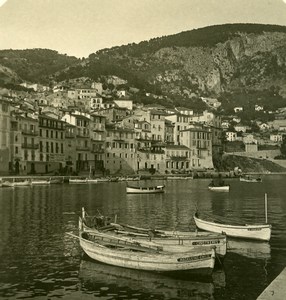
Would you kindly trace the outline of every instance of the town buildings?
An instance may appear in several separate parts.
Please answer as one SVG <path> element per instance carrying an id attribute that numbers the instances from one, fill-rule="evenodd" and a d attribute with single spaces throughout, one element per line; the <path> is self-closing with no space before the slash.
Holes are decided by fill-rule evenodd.
<path id="1" fill-rule="evenodd" d="M 64 174 L 68 175 L 88 173 L 93 175 L 106 174 L 129 174 L 146 172 L 164 174 L 210 169 L 215 167 L 214 161 L 223 154 L 223 142 L 240 143 L 244 145 L 240 150 L 253 153 L 263 145 L 278 145 L 282 143 L 286 125 L 285 120 L 278 118 L 271 122 L 261 122 L 253 120 L 259 132 L 251 135 L 251 124 L 245 124 L 241 118 L 242 107 L 236 107 L 234 115 L 221 117 L 217 112 L 218 107 L 216 99 L 204 98 L 210 108 L 199 113 L 193 109 L 182 107 L 167 108 L 157 104 L 136 104 L 127 96 L 120 93 L 120 98 L 113 100 L 103 88 L 102 84 L 92 83 L 91 87 L 73 89 L 64 87 L 54 92 L 46 93 L 40 92 L 26 98 L 17 99 L 17 94 L 9 94 L 9 97 L 0 97 L 0 173 L 21 175 L 32 174 Z M 111 85 L 119 79 L 113 77 Z M 259 107 L 259 113 L 263 112 L 264 107 Z M 116 95 L 115 89 L 112 95 Z"/>

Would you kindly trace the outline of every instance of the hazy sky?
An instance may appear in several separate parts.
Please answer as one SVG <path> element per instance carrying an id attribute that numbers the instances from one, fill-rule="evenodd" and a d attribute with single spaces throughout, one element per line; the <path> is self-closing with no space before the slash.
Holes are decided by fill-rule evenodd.
<path id="1" fill-rule="evenodd" d="M 79 57 L 86 57 L 90 54 L 100 49 L 149 39 L 215 24 L 236 23 L 256 23 L 286 25 L 286 1 L 280 0 L 0 0 L 0 40 L 0 49 L 48 48 Z"/>

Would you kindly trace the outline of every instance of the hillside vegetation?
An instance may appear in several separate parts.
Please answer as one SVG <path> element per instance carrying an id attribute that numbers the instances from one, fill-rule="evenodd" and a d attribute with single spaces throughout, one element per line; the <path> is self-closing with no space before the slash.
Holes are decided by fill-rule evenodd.
<path id="1" fill-rule="evenodd" d="M 187 106 L 198 105 L 199 96 L 216 97 L 223 103 L 223 108 L 228 112 L 232 112 L 234 106 L 241 105 L 251 108 L 257 103 L 274 108 L 286 106 L 286 26 L 255 24 L 227 24 L 206 27 L 152 39 L 148 41 L 143 41 L 137 44 L 133 43 L 108 49 L 102 49 L 89 55 L 87 59 L 80 60 L 73 57 L 59 54 L 55 51 L 44 49 L 22 50 L 0 50 L 0 64 L 14 72 L 23 80 L 46 83 L 52 80 L 58 82 L 81 77 L 87 77 L 97 81 L 104 76 L 114 75 L 128 81 L 128 86 L 139 88 L 143 96 L 145 91 L 158 95 L 162 95 L 168 98 L 167 104 L 178 103 Z"/>
<path id="2" fill-rule="evenodd" d="M 42 83 L 47 84 L 49 81 L 49 76 L 60 70 L 62 70 L 70 66 L 79 61 L 79 59 L 58 53 L 59 52 L 47 49 L 37 49 L 15 50 L 0 50 L 0 66 L 8 68 L 9 72 L 15 72 L 19 78 L 15 78 L 10 82 L 19 82 L 20 78 L 23 80 L 29 81 L 35 83 Z M 5 82 L 9 81 L 6 78 Z"/>
<path id="3" fill-rule="evenodd" d="M 237 167 L 243 171 L 241 172 L 248 173 L 257 173 L 282 172 L 286 172 L 286 168 L 283 167 L 268 160 L 264 159 L 259 159 L 247 157 L 238 156 L 234 155 L 230 155 L 226 154 L 228 155 L 223 155 L 221 163 L 219 169 L 219 171 L 233 171 L 235 167 Z"/>

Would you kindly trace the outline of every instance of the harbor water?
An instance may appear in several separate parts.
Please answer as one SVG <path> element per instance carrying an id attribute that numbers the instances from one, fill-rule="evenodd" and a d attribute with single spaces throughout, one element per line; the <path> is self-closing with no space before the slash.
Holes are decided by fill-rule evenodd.
<path id="1" fill-rule="evenodd" d="M 139 182 L 146 185 L 165 184 L 167 191 L 163 194 L 125 194 L 126 182 L 104 182 L 93 184 L 57 184 L 46 186 L 0 188 L 0 299 L 160 299 L 256 299 L 265 288 L 286 266 L 286 175 L 268 175 L 263 177 L 263 183 L 251 183 L 241 182 L 237 179 L 225 179 L 230 186 L 230 192 L 216 192 L 208 190 L 209 179 L 162 180 Z M 231 223 L 240 222 L 249 224 L 265 222 L 264 196 L 266 192 L 268 197 L 268 221 L 272 226 L 272 235 L 270 243 L 236 240 L 229 240 L 229 249 L 222 266 L 216 267 L 211 278 L 203 279 L 194 277 L 172 276 L 120 268 L 92 261 L 85 256 L 79 246 L 78 240 L 71 238 L 67 233 L 78 234 L 78 217 L 83 206 L 89 214 L 99 213 L 117 218 L 117 222 L 142 227 L 183 231 L 196 230 L 192 217 L 196 210 L 203 214 L 218 217 Z"/>

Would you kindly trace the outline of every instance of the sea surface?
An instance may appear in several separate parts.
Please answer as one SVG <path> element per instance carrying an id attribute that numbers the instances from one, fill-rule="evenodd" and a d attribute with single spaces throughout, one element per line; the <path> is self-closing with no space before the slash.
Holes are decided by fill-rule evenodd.
<path id="1" fill-rule="evenodd" d="M 237 179 L 225 179 L 230 185 L 230 192 L 214 192 L 207 189 L 210 179 L 141 181 L 144 185 L 166 184 L 166 193 L 146 195 L 126 195 L 125 190 L 126 182 L 87 184 L 63 184 L 47 186 L 0 188 L 0 299 L 169 299 L 256 299 L 272 280 L 282 271 L 286 264 L 286 175 L 269 175 L 262 177 L 263 183 L 251 183 L 241 182 Z M 89 214 L 99 213 L 117 218 L 117 222 L 126 223 L 137 226 L 181 231 L 196 230 L 192 217 L 196 210 L 203 214 L 231 223 L 241 222 L 251 224 L 265 222 L 265 193 L 268 200 L 268 221 L 272 226 L 272 235 L 270 243 L 263 243 L 232 240 L 229 244 L 230 248 L 221 267 L 215 269 L 211 278 L 204 280 L 194 277 L 170 276 L 115 267 L 92 261 L 85 256 L 79 246 L 78 240 L 71 237 L 67 233 L 78 234 L 78 218 L 83 206 Z"/>

